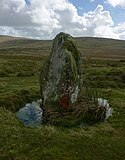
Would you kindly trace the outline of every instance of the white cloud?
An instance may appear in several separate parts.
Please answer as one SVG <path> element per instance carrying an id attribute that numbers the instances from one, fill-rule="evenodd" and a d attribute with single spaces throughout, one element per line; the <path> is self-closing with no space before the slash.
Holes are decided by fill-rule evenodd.
<path id="1" fill-rule="evenodd" d="M 118 7 L 117 6 L 124 8 L 125 8 L 125 0 L 107 0 L 105 1 L 114 7 Z"/>
<path id="2" fill-rule="evenodd" d="M 121 23 L 117 25 L 117 26 L 113 28 L 114 33 L 118 35 L 119 39 L 124 39 L 125 41 L 125 22 L 123 23 Z"/>
<path id="3" fill-rule="evenodd" d="M 25 1 L 21 0 L 1 0 L 0 11 L 0 34 L 3 34 L 28 37 L 46 39 L 53 38 L 57 33 L 62 31 L 67 32 L 73 35 L 74 36 L 96 36 L 123 39 L 125 39 L 125 27 L 124 23 L 117 25 L 119 26 L 114 26 L 114 23 L 110 14 L 109 11 L 104 11 L 104 9 L 102 5 L 98 5 L 96 9 L 83 14 L 83 16 L 79 16 L 76 7 L 68 1 L 66 0 L 43 0 L 45 1 L 37 0 L 31 0 L 31 4 L 30 5 L 26 5 Z"/>

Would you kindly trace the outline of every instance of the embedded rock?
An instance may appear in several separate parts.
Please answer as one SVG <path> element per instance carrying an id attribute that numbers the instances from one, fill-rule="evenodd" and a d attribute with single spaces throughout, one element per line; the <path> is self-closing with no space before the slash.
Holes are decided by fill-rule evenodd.
<path id="1" fill-rule="evenodd" d="M 17 113 L 16 111 L 16 116 L 23 122 L 25 126 L 34 127 L 40 126 L 42 122 L 42 114 L 43 112 L 41 108 L 40 109 L 40 104 L 36 102 L 33 101 L 32 103 L 28 103 L 24 106 L 26 107 L 21 108 Z"/>
<path id="2" fill-rule="evenodd" d="M 106 121 L 110 116 L 112 116 L 113 109 L 109 107 L 109 104 L 107 100 L 106 99 L 98 98 L 97 99 L 98 105 L 104 108 L 105 112 L 105 117 L 104 115 Z"/>
<path id="3" fill-rule="evenodd" d="M 42 103 L 43 107 L 47 102 L 58 102 L 55 104 L 59 105 L 62 109 L 67 110 L 71 104 L 75 103 L 77 100 L 78 95 L 82 86 L 82 62 L 80 53 L 77 48 L 75 43 L 73 37 L 68 34 L 63 33 L 59 33 L 55 38 L 53 42 L 52 51 L 49 58 L 47 60 L 42 69 L 40 77 L 40 86 L 42 99 Z"/>

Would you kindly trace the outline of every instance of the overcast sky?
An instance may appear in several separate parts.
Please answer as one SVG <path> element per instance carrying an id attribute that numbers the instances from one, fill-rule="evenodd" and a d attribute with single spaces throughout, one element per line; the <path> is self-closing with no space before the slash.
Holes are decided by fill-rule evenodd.
<path id="1" fill-rule="evenodd" d="M 82 37 L 84 36 L 95 37 L 100 37 L 120 39 L 125 39 L 125 0 L 0 0 L 0 35 L 8 35 L 28 37 L 32 38 L 45 39 L 51 39 L 58 33 L 62 31 L 69 33 L 73 36 L 78 36 Z"/>

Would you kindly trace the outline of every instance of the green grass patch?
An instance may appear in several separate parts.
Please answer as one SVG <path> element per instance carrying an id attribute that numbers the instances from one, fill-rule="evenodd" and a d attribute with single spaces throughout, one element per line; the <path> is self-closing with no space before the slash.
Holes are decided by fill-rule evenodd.
<path id="1" fill-rule="evenodd" d="M 124 131 L 117 129 L 115 129 L 108 123 L 97 124 L 92 126 L 86 126 L 68 129 L 64 128 L 60 128 L 52 126 L 42 126 L 42 128 L 33 128 L 35 129 L 24 127 L 18 120 L 15 116 L 15 114 L 5 109 L 1 108 L 0 111 L 1 128 L 0 133 L 0 142 L 1 140 L 0 147 L 0 157 L 2 160 L 7 159 L 20 159 L 29 160 L 39 159 L 37 160 L 43 159 L 47 160 L 51 159 L 55 160 L 56 159 L 62 160 L 61 159 L 73 160 L 81 159 L 79 160 L 87 159 L 91 159 L 95 160 L 100 159 L 106 160 L 109 159 L 117 160 L 119 159 L 124 160 L 125 156 L 124 151 L 125 146 L 125 142 Z"/>
<path id="2" fill-rule="evenodd" d="M 110 105 L 113 109 L 113 116 L 108 119 L 108 122 L 101 123 L 97 123 L 92 125 L 88 125 L 83 122 L 74 126 L 74 121 L 73 116 L 69 117 L 67 114 L 65 120 L 59 118 L 58 125 L 54 126 L 50 125 L 44 125 L 40 128 L 29 128 L 24 126 L 16 117 L 14 112 L 23 106 L 28 102 L 31 102 L 40 98 L 39 87 L 39 75 L 41 67 L 44 63 L 46 57 L 20 54 L 16 55 L 10 55 L 8 54 L 4 55 L 0 55 L 0 117 L 0 160 L 10 160 L 14 159 L 19 160 L 25 159 L 23 160 L 48 160 L 56 160 L 54 159 L 63 160 L 96 160 L 100 159 L 105 160 L 125 160 L 125 97 L 125 80 L 124 82 L 125 61 L 97 59 L 83 59 L 83 84 L 84 86 L 83 95 L 86 94 L 86 90 L 91 95 L 96 95 L 101 98 L 104 98 L 108 100 Z"/>

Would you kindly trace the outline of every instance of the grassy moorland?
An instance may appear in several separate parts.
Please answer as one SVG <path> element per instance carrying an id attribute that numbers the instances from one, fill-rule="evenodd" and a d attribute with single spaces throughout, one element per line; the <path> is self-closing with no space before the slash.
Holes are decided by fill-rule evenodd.
<path id="1" fill-rule="evenodd" d="M 97 160 L 99 159 L 104 160 L 125 160 L 125 41 L 118 41 L 108 40 L 112 43 L 107 43 L 106 39 L 101 39 L 104 41 L 99 43 L 99 39 L 91 39 L 91 43 L 88 43 L 89 38 L 82 43 L 82 41 L 77 42 L 79 49 L 83 50 L 83 75 L 84 87 L 90 90 L 96 90 L 99 97 L 108 99 L 110 105 L 113 109 L 113 116 L 109 118 L 107 122 L 99 123 L 91 125 L 81 125 L 74 127 L 53 126 L 47 125 L 40 128 L 27 128 L 16 118 L 15 113 L 18 109 L 26 103 L 40 98 L 39 87 L 39 75 L 42 64 L 43 65 L 51 46 L 49 41 L 45 42 L 41 47 L 41 42 L 34 40 L 30 40 L 33 44 L 24 42 L 22 39 L 17 42 L 14 38 L 15 43 L 21 43 L 23 45 L 16 47 L 10 38 L 9 40 L 4 37 L 4 42 L 0 40 L 0 123 L 0 160 L 39 160 L 43 159 L 48 160 Z M 93 53 L 90 54 L 89 46 L 92 48 L 92 44 L 96 44 L 93 49 Z M 13 44 L 11 47 L 8 43 Z M 79 47 L 83 45 L 83 49 Z M 50 48 L 47 48 L 49 44 Z M 38 51 L 36 55 L 36 51 Z"/>

